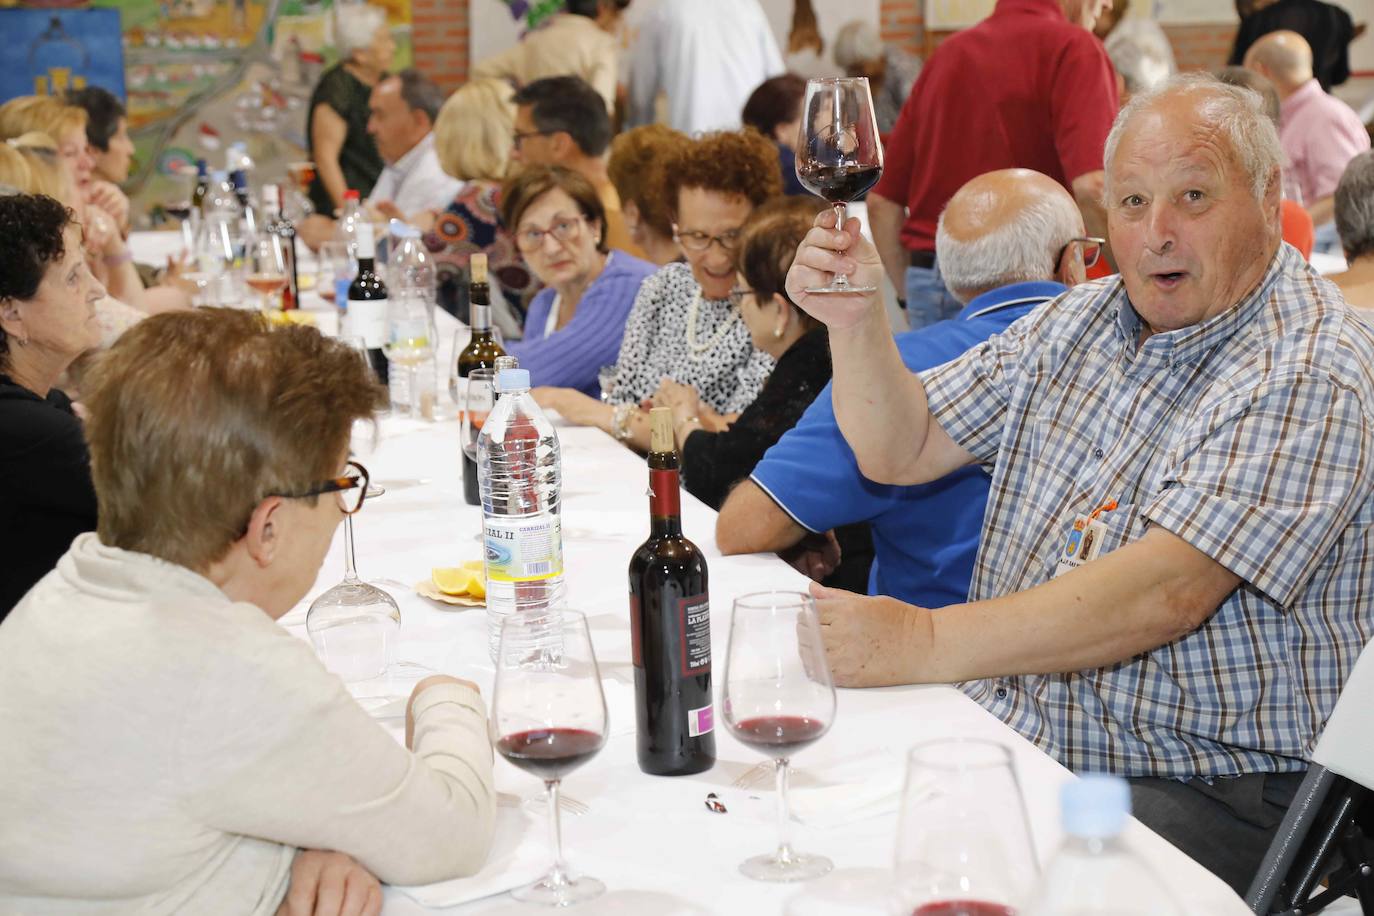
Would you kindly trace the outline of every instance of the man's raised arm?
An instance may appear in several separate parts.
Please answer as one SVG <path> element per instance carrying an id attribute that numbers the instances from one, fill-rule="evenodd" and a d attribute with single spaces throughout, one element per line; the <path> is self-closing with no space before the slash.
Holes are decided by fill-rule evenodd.
<path id="1" fill-rule="evenodd" d="M 951 439 L 930 414 L 921 380 L 903 365 L 881 298 L 877 293 L 843 295 L 807 293 L 806 289 L 827 284 L 837 272 L 846 274 L 855 286 L 880 287 L 884 267 L 873 245 L 861 236 L 858 219 L 848 219 L 844 232 L 836 232 L 834 212 L 822 213 L 800 247 L 786 281 L 790 299 L 828 327 L 834 372 L 833 402 L 839 427 L 853 451 L 862 474 L 874 482 L 902 485 L 929 482 L 974 461 L 974 457 Z"/>

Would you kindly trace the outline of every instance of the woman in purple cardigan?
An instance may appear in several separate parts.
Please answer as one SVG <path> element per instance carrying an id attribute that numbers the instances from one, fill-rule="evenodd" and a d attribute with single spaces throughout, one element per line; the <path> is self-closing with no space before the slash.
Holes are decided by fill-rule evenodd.
<path id="1" fill-rule="evenodd" d="M 578 173 L 556 166 L 535 166 L 524 169 L 504 187 L 501 203 L 502 222 L 512 232 L 528 266 L 545 286 L 529 307 L 522 340 L 508 345 L 507 350 L 530 372 L 532 385 L 571 388 L 599 397 L 598 369 L 616 362 L 625 325 L 642 281 L 658 268 L 652 264 L 618 251 L 608 253 L 605 243 L 605 212 L 593 186 Z"/>

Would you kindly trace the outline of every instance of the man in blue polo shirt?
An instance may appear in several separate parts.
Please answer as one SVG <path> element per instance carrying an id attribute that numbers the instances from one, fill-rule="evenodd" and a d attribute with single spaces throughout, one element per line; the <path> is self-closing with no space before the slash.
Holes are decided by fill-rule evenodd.
<path id="1" fill-rule="evenodd" d="M 869 578 L 869 593 L 888 595 L 929 609 L 966 601 L 991 478 L 979 467 L 966 467 L 938 481 L 914 486 L 880 485 L 865 479 L 836 424 L 828 385 L 794 428 L 766 453 L 749 478 L 733 491 L 719 513 L 715 538 L 724 554 L 787 550 L 808 536 L 851 523 L 869 522 L 876 556 Z M 940 216 L 936 246 L 945 281 L 965 307 L 955 318 L 896 336 L 897 346 L 908 369 L 919 371 L 948 362 L 1084 278 L 1085 260 L 1096 261 L 1101 242 L 1085 239 L 1081 213 L 1062 185 L 1040 173 L 1025 169 L 1006 169 L 984 174 L 962 185 Z"/>

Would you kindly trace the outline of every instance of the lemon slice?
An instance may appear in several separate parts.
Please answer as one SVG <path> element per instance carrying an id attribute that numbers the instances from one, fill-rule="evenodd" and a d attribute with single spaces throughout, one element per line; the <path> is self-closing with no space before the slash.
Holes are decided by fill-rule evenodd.
<path id="1" fill-rule="evenodd" d="M 476 596 L 486 595 L 482 575 L 472 570 L 461 568 L 436 568 L 432 570 L 431 577 L 434 584 L 442 593 L 451 595 L 472 594 Z"/>

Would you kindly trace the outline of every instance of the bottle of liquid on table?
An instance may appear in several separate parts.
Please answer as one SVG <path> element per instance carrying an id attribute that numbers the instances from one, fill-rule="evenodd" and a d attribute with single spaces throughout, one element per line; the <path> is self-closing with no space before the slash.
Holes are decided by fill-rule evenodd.
<path id="1" fill-rule="evenodd" d="M 502 621 L 510 614 L 545 615 L 562 609 L 563 585 L 563 561 L 561 537 L 561 462 L 559 441 L 553 426 L 530 395 L 528 370 L 504 368 L 496 379 L 499 396 L 477 439 L 477 460 L 482 504 L 489 650 L 494 661 L 498 654 Z M 529 651 L 556 651 L 556 646 L 538 641 Z"/>
<path id="2" fill-rule="evenodd" d="M 1094 774 L 1064 784 L 1061 794 L 1061 811 L 1065 840 L 1047 867 L 1029 906 L 1023 912 L 1027 916 L 1180 916 L 1182 911 L 1162 880 L 1121 837 L 1130 817 L 1130 789 L 1124 778 Z"/>
<path id="3" fill-rule="evenodd" d="M 630 616 L 635 684 L 638 764 L 643 771 L 654 775 L 686 775 L 710 769 L 715 761 L 711 675 L 710 616 L 707 563 L 698 548 L 683 535 L 680 511 L 680 459 L 675 446 L 671 409 L 655 407 L 651 412 L 651 449 L 648 459 L 650 486 L 650 537 L 634 552 L 629 565 Z"/>
<path id="4" fill-rule="evenodd" d="M 341 243 L 346 251 L 349 262 L 348 269 L 341 274 L 336 272 L 334 280 L 335 289 L 332 291 L 337 305 L 342 311 L 347 309 L 347 290 L 350 282 L 357 273 L 357 227 L 364 219 L 361 209 L 359 192 L 353 189 L 347 189 L 344 196 L 344 205 L 335 230 L 335 240 Z"/>
<path id="5" fill-rule="evenodd" d="M 372 224 L 361 220 L 356 227 L 357 239 L 358 273 L 349 286 L 346 294 L 347 308 L 344 318 L 345 336 L 362 340 L 367 350 L 369 360 L 383 385 L 388 381 L 388 361 L 383 349 L 388 339 L 388 289 L 375 270 L 375 247 Z"/>
<path id="6" fill-rule="evenodd" d="M 470 266 L 471 338 L 457 360 L 459 379 L 466 379 L 473 370 L 479 368 L 494 368 L 496 358 L 505 355 L 505 351 L 496 340 L 492 327 L 487 256 L 481 253 L 471 255 Z M 477 505 L 481 503 L 476 462 L 463 453 L 464 496 L 468 504 Z M 457 393 L 459 405 L 464 403 L 465 390 Z"/>
<path id="7" fill-rule="evenodd" d="M 390 250 L 386 273 L 393 314 L 413 327 L 422 322 L 433 332 L 435 293 L 435 276 L 432 260 L 425 248 L 419 229 L 394 218 L 389 224 Z M 411 350 L 407 357 L 415 359 L 413 370 L 390 374 L 391 400 L 394 407 L 406 407 L 415 415 L 432 416 L 437 382 L 434 341 L 429 342 L 422 355 Z M 410 391 L 412 376 L 420 396 L 412 397 Z M 396 319 L 392 319 L 392 342 L 396 342 Z M 411 340 L 416 335 L 406 334 Z"/>
<path id="8" fill-rule="evenodd" d="M 204 158 L 196 160 L 197 180 L 191 199 L 192 209 L 198 212 L 203 216 L 206 198 L 209 191 L 210 182 L 207 162 Z"/>

